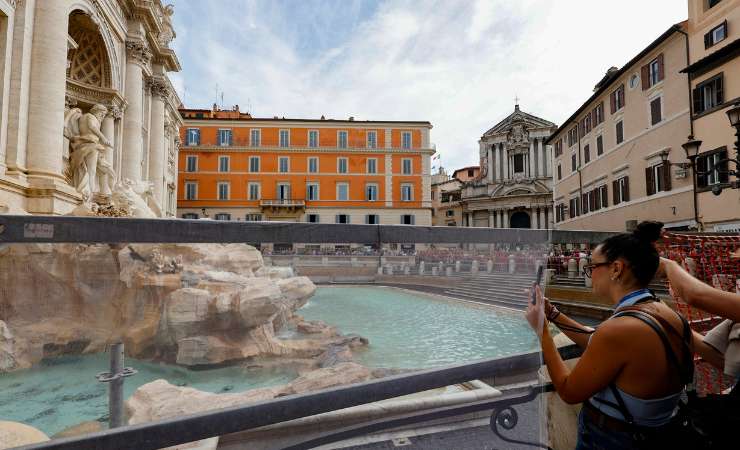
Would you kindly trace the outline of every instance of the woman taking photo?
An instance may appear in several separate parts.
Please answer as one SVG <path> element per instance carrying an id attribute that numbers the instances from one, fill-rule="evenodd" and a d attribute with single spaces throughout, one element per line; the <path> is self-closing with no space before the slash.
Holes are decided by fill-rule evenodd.
<path id="1" fill-rule="evenodd" d="M 685 320 L 670 308 L 659 301 L 647 287 L 658 269 L 660 260 L 654 244 L 660 236 L 662 224 L 658 222 L 641 222 L 634 232 L 618 234 L 607 239 L 593 251 L 591 263 L 584 268 L 585 275 L 591 277 L 593 293 L 615 304 L 615 313 L 595 330 L 584 326 L 561 313 L 544 298 L 540 289 L 536 287 L 536 302 L 528 306 L 526 317 L 540 338 L 544 360 L 556 391 L 564 402 L 571 404 L 583 402 L 579 423 L 578 449 L 624 449 L 657 448 L 656 440 L 664 445 L 671 435 L 669 428 L 682 392 L 693 373 L 691 333 Z M 559 354 L 548 329 L 547 321 L 558 327 L 585 351 L 572 371 L 567 368 Z"/>

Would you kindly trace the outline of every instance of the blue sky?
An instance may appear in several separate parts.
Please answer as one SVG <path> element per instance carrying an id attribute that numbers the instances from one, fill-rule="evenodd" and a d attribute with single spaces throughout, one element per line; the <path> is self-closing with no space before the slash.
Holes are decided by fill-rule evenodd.
<path id="1" fill-rule="evenodd" d="M 686 0 L 493 0 L 461 1 L 446 0 L 382 1 L 346 0 L 336 1 L 290 0 L 170 0 L 175 6 L 174 22 L 177 36 L 173 44 L 184 70 L 170 76 L 186 107 L 207 108 L 215 102 L 227 107 L 237 104 L 257 117 L 342 118 L 353 116 L 358 120 L 428 120 L 433 124 L 432 139 L 448 171 L 478 163 L 478 140 L 485 131 L 513 111 L 514 97 L 519 96 L 521 109 L 559 124 L 589 97 L 595 84 L 610 66 L 621 66 L 673 24 L 687 18 Z"/>

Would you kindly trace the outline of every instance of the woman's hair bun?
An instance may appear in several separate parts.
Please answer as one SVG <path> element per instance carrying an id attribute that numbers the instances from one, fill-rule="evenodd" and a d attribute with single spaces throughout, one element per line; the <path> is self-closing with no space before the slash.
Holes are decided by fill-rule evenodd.
<path id="1" fill-rule="evenodd" d="M 639 223 L 633 233 L 636 238 L 641 241 L 645 241 L 651 243 L 655 242 L 661 237 L 661 233 L 664 223 L 657 221 L 644 221 Z"/>

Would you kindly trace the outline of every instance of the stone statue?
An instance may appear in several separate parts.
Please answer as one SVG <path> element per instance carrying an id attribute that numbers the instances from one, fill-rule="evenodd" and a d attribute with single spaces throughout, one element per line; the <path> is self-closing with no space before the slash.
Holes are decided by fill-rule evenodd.
<path id="1" fill-rule="evenodd" d="M 76 190 L 81 194 L 84 204 L 90 205 L 95 195 L 105 199 L 110 198 L 116 175 L 106 157 L 106 152 L 113 147 L 101 131 L 102 122 L 107 113 L 107 107 L 96 103 L 85 115 L 79 108 L 72 108 L 65 115 L 64 135 L 70 141 L 70 161 L 71 181 Z"/>

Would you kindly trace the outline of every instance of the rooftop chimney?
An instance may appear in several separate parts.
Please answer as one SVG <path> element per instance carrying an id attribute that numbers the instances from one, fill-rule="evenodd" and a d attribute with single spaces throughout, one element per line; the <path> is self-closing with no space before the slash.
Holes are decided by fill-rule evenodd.
<path id="1" fill-rule="evenodd" d="M 354 116 L 350 116 L 349 119 L 349 121 L 354 121 Z"/>

